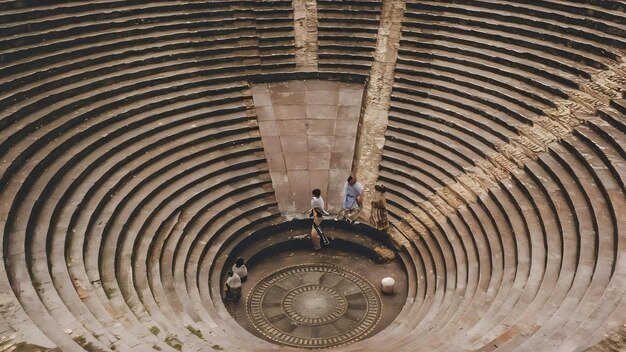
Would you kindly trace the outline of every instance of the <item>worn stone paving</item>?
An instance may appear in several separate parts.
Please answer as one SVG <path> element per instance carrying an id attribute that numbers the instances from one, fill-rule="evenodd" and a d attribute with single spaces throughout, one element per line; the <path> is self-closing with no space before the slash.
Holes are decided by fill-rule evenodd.
<path id="1" fill-rule="evenodd" d="M 361 84 L 327 81 L 305 80 L 253 85 L 252 92 L 265 154 L 268 164 L 280 210 L 283 215 L 294 217 L 307 212 L 310 207 L 311 189 L 319 188 L 330 212 L 337 212 L 340 208 L 342 188 L 351 168 L 363 89 Z"/>
<path id="2" fill-rule="evenodd" d="M 393 86 L 398 49 L 401 35 L 402 21 L 407 2 L 403 0 L 384 1 L 382 10 L 381 19 L 371 71 L 365 92 L 364 105 L 362 114 L 354 159 L 355 163 L 354 170 L 360 181 L 365 187 L 364 213 L 369 214 L 374 191 L 374 185 L 378 177 L 379 166 L 381 161 L 385 142 L 385 134 L 387 127 L 391 93 Z"/>
<path id="3" fill-rule="evenodd" d="M 293 0 L 294 14 L 294 32 L 296 63 L 298 70 L 303 71 L 315 71 L 318 67 L 318 30 L 317 7 L 317 2 L 313 0 Z"/>
<path id="4" fill-rule="evenodd" d="M 382 302 L 376 288 L 370 282 L 353 271 L 330 264 L 318 263 L 316 264 L 305 264 L 284 268 L 266 277 L 255 286 L 248 297 L 247 308 L 248 315 L 257 330 L 266 338 L 279 343 L 296 347 L 314 348 L 335 346 L 348 343 L 363 338 L 377 325 L 382 309 Z"/>
<path id="5" fill-rule="evenodd" d="M 302 229 L 272 232 L 268 238 L 264 237 L 250 244 L 242 251 L 233 255 L 247 258 L 248 268 L 247 280 L 243 282 L 242 297 L 238 302 L 226 301 L 225 307 L 232 318 L 249 333 L 279 345 L 300 348 L 324 348 L 348 345 L 355 346 L 382 332 L 397 318 L 407 301 L 407 295 L 414 283 L 404 267 L 406 263 L 398 257 L 389 261 L 380 261 L 360 253 L 354 248 L 345 246 L 344 239 L 371 249 L 375 244 L 373 239 L 361 233 L 333 228 L 327 224 L 326 231 L 331 240 L 331 246 L 316 251 L 311 248 L 296 246 L 290 249 L 286 247 L 273 254 L 258 251 L 279 246 L 278 241 L 287 244 L 284 239 L 299 237 L 304 234 Z M 394 294 L 381 294 L 381 280 L 385 277 L 392 277 L 395 281 Z M 310 244 L 310 239 L 304 238 L 304 242 Z"/>

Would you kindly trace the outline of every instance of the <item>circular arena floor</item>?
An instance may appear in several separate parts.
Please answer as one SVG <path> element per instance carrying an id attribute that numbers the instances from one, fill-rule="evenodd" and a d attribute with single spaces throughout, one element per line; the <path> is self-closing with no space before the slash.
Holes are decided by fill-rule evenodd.
<path id="1" fill-rule="evenodd" d="M 407 298 L 408 285 L 415 285 L 407 276 L 402 257 L 398 256 L 388 262 L 372 256 L 374 252 L 364 255 L 364 247 L 375 247 L 375 242 L 359 233 L 358 228 L 351 232 L 349 227 L 327 228 L 326 232 L 332 243 L 318 251 L 313 250 L 308 237 L 297 240 L 301 244 L 293 248 L 288 242 L 282 242 L 285 247 L 271 252 L 263 251 L 269 239 L 264 237 L 242 249 L 242 253 L 253 254 L 256 248 L 261 249 L 260 253 L 251 255 L 252 259 L 247 280 L 243 283 L 242 298 L 239 302 L 226 301 L 225 306 L 237 323 L 250 332 L 275 344 L 299 348 L 324 348 L 341 346 L 361 340 L 382 331 L 395 319 L 402 309 Z M 393 295 L 381 294 L 381 280 L 385 277 L 393 277 L 396 282 Z M 272 232 L 271 239 L 287 238 L 303 234 L 303 229 Z"/>

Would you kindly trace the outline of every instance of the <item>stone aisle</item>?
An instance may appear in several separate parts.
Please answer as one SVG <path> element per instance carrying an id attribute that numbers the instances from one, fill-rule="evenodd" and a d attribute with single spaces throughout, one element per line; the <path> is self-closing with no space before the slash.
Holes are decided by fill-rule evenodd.
<path id="1" fill-rule="evenodd" d="M 312 189 L 319 188 L 326 203 L 328 211 L 335 214 L 340 208 L 342 187 L 351 169 L 363 89 L 361 84 L 332 81 L 307 80 L 279 82 L 253 85 L 252 92 L 265 153 L 281 213 L 289 218 L 301 216 L 309 210 Z"/>

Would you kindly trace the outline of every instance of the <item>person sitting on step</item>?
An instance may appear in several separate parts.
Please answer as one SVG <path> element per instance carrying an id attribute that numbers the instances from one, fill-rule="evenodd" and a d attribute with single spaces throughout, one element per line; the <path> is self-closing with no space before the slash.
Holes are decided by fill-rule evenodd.
<path id="1" fill-rule="evenodd" d="M 244 262 L 243 258 L 239 257 L 236 261 L 232 268 L 233 273 L 237 274 L 240 278 L 242 282 L 246 281 L 248 272 Z"/>
<path id="2" fill-rule="evenodd" d="M 229 270 L 228 274 L 228 278 L 225 283 L 224 287 L 225 295 L 225 301 L 237 301 L 241 298 L 242 290 L 242 285 L 240 277 L 235 273 Z"/>

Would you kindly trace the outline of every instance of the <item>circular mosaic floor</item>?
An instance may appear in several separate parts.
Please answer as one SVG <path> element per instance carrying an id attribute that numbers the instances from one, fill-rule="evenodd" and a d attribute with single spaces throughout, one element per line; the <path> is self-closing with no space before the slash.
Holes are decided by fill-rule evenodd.
<path id="1" fill-rule="evenodd" d="M 284 268 L 269 275 L 257 283 L 248 296 L 246 308 L 248 316 L 253 325 L 263 336 L 277 343 L 296 347 L 315 348 L 336 346 L 363 339 L 376 325 L 382 313 L 382 302 L 377 290 L 370 282 L 356 273 L 338 266 L 316 263 L 318 264 L 305 264 Z"/>

